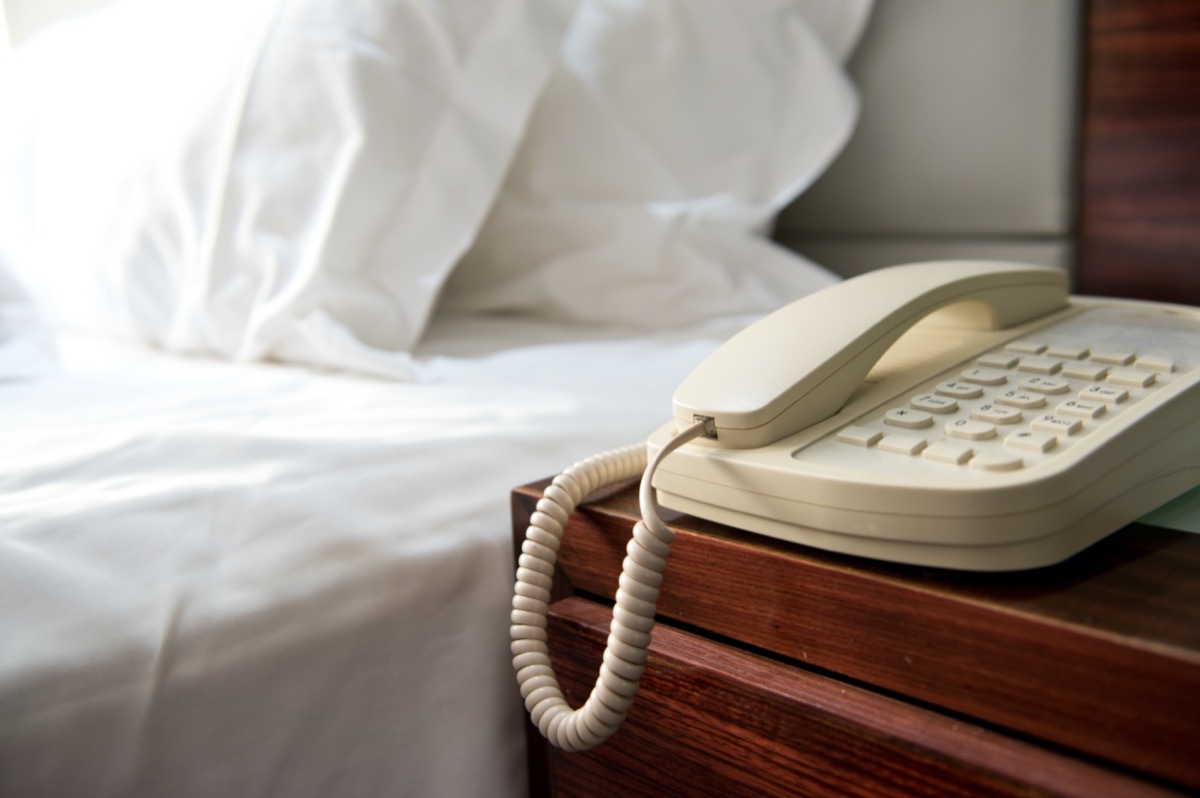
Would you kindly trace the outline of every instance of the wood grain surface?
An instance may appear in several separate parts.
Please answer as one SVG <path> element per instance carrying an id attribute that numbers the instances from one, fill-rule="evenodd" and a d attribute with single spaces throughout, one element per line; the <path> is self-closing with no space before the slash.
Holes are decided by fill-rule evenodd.
<path id="1" fill-rule="evenodd" d="M 672 521 L 679 533 L 666 571 L 659 616 L 675 624 L 863 684 L 1154 778 L 1200 790 L 1200 537 L 1148 527 L 1130 527 L 1060 566 L 1015 574 L 963 574 L 879 563 L 812 550 L 686 517 Z M 568 591 L 609 600 L 614 592 L 624 547 L 637 516 L 636 492 L 630 487 L 574 514 L 560 552 L 561 583 Z M 522 529 L 540 492 L 537 485 L 514 493 L 514 528 Z"/>
<path id="2" fill-rule="evenodd" d="M 1200 305 L 1200 4 L 1192 0 L 1091 0 L 1088 5 L 1079 202 L 1078 293 L 1123 296 Z"/>
<path id="3" fill-rule="evenodd" d="M 656 632 L 641 696 L 619 733 L 592 752 L 555 756 L 555 791 L 559 796 L 789 796 L 812 795 L 997 796 L 1006 795 L 1123 796 L 1164 794 L 1152 785 L 864 689 L 665 626 Z M 556 669 L 570 698 L 578 705 L 591 687 L 607 633 L 608 609 L 589 600 L 567 599 L 555 605 L 550 629 Z"/>

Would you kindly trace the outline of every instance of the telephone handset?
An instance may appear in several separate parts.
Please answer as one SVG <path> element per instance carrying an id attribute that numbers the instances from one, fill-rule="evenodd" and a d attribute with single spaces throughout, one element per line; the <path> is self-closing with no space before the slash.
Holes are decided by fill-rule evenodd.
<path id="1" fill-rule="evenodd" d="M 674 417 L 684 427 L 696 418 L 713 418 L 716 432 L 712 438 L 717 445 L 735 448 L 759 447 L 806 428 L 838 411 L 876 362 L 907 329 L 939 308 L 957 304 L 959 312 L 948 322 L 968 328 L 989 329 L 1006 328 L 1062 308 L 1067 302 L 1065 274 L 1059 270 L 990 263 L 933 262 L 871 272 L 794 302 L 735 335 L 692 372 L 674 393 Z"/>
<path id="2" fill-rule="evenodd" d="M 536 508 L 520 557 L 512 613 L 514 667 L 532 720 L 555 745 L 570 750 L 588 749 L 614 733 L 634 699 L 643 667 L 663 571 L 674 533 L 658 517 L 657 504 L 762 534 L 839 552 L 898 562 L 971 570 L 1001 571 L 1037 567 L 1059 562 L 1200 482 L 1200 309 L 1162 304 L 1067 296 L 1065 276 L 1057 270 L 1009 263 L 954 261 L 907 265 L 869 273 L 794 302 L 734 336 L 695 370 L 674 393 L 674 418 L 641 444 L 583 460 L 555 479 Z M 595 689 L 579 711 L 568 707 L 551 669 L 544 628 L 556 553 L 568 516 L 589 492 L 640 475 L 642 516 L 627 549 L 608 644 Z"/>

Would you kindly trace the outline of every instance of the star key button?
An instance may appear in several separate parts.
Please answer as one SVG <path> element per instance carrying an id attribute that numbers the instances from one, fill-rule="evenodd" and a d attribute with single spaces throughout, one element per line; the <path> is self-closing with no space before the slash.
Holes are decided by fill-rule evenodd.
<path id="1" fill-rule="evenodd" d="M 884 424 L 908 429 L 919 429 L 932 426 L 933 422 L 933 417 L 931 413 L 910 408 L 895 408 L 885 413 Z"/>

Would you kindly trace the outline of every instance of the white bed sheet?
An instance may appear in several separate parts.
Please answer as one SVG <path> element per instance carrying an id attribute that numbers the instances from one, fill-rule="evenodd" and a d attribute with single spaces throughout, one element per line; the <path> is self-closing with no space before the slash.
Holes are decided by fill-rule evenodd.
<path id="1" fill-rule="evenodd" d="M 293 367 L 182 359 L 140 349 L 64 341 L 60 365 L 24 363 L 26 378 L 0 381 L 0 795 L 339 795 L 499 796 L 520 794 L 525 788 L 522 710 L 509 663 L 507 631 L 512 572 L 508 492 L 513 486 L 554 473 L 582 456 L 643 438 L 668 416 L 673 385 L 744 320 L 671 333 L 586 330 L 517 320 L 462 318 L 437 321 L 415 358 L 421 382 L 410 384 L 317 373 Z"/>

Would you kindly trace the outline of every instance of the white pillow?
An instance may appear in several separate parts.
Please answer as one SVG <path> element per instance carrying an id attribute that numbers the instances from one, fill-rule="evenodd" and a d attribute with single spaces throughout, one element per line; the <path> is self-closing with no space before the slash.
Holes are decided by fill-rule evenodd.
<path id="1" fill-rule="evenodd" d="M 0 257 L 15 269 L 47 318 L 59 326 L 141 337 L 168 348 L 245 360 L 267 358 L 404 375 L 406 352 L 417 342 L 445 276 L 474 239 L 507 171 L 535 101 L 545 85 L 575 4 L 571 0 L 120 0 L 108 9 L 55 27 L 20 49 L 10 63 L 0 139 Z"/>
<path id="2" fill-rule="evenodd" d="M 769 243 L 765 236 L 775 214 L 818 176 L 845 143 L 857 116 L 857 97 L 839 61 L 851 48 L 870 9 L 870 0 L 661 0 L 653 3 L 583 0 L 566 38 L 560 64 L 537 107 L 512 170 L 476 244 L 449 278 L 441 307 L 455 311 L 532 313 L 587 322 L 670 326 L 722 314 L 760 311 L 835 281 L 833 275 Z"/>

